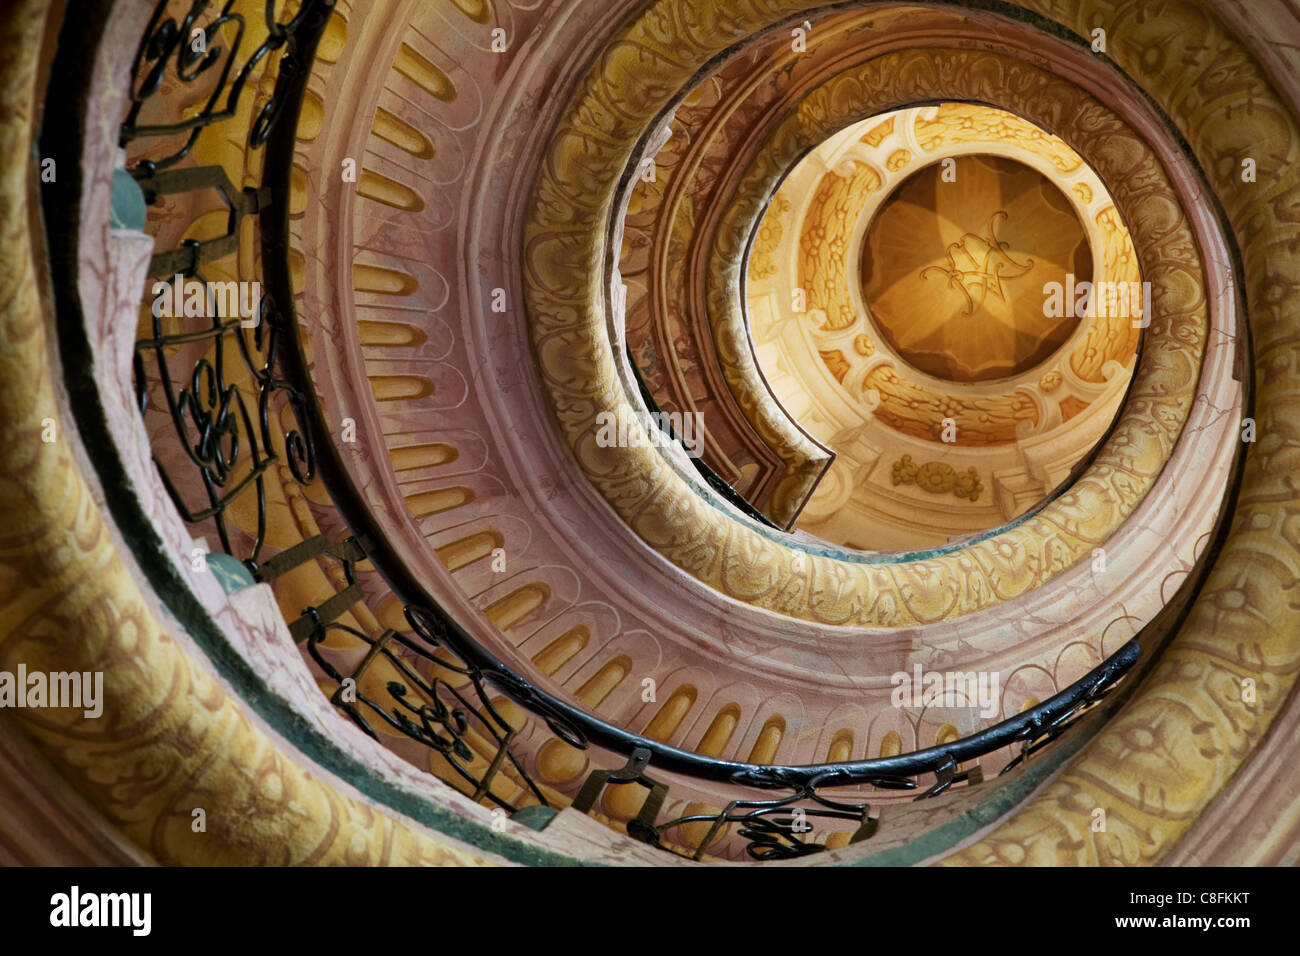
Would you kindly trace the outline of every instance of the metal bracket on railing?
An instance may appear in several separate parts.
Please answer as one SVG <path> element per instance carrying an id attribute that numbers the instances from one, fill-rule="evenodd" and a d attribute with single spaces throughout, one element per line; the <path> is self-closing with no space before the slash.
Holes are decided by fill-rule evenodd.
<path id="1" fill-rule="evenodd" d="M 973 785 L 983 783 L 983 771 L 979 762 L 967 769 L 961 769 L 954 758 L 950 754 L 947 759 L 935 769 L 936 783 L 913 799 L 917 801 L 937 796 L 947 791 L 954 783 L 965 782 Z"/>
<path id="2" fill-rule="evenodd" d="M 211 189 L 220 196 L 228 211 L 226 234 L 207 240 L 184 240 L 179 248 L 158 253 L 152 256 L 149 268 L 150 276 L 195 275 L 202 264 L 219 260 L 237 251 L 239 246 L 239 222 L 244 216 L 256 214 L 273 199 L 268 188 L 239 188 L 233 185 L 224 167 L 213 165 L 156 171 L 152 163 L 144 160 L 133 173 L 147 204 L 153 205 L 161 195 L 185 193 Z"/>
<path id="3" fill-rule="evenodd" d="M 366 559 L 366 553 L 356 536 L 337 542 L 318 535 L 282 551 L 260 564 L 251 560 L 244 562 L 258 582 L 267 583 L 323 556 L 334 558 L 343 564 L 348 586 L 319 605 L 305 608 L 300 616 L 289 625 L 289 631 L 295 642 L 300 643 L 306 640 L 319 629 L 334 621 L 365 596 L 355 576 L 355 563 Z"/>
<path id="4" fill-rule="evenodd" d="M 644 775 L 644 771 L 651 759 L 652 753 L 647 748 L 636 747 L 625 766 L 618 771 L 596 770 L 590 774 L 572 805 L 575 810 L 587 814 L 606 785 L 623 785 L 636 784 L 650 791 L 636 818 L 627 824 L 628 835 L 647 843 L 657 843 L 658 839 L 654 823 L 667 796 L 668 786 Z"/>
<path id="5" fill-rule="evenodd" d="M 337 542 L 329 539 L 321 534 L 283 550 L 262 563 L 246 562 L 257 581 L 267 583 L 319 557 L 327 556 L 342 562 L 349 571 L 354 563 L 366 560 L 366 554 L 361 542 L 354 536 Z"/>

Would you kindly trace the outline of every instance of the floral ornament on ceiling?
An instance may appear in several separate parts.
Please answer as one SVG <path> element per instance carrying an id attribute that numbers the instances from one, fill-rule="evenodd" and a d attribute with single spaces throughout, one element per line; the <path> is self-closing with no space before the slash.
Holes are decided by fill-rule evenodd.
<path id="1" fill-rule="evenodd" d="M 893 464 L 891 476 L 893 485 L 915 484 L 922 490 L 932 494 L 942 494 L 950 492 L 959 498 L 976 501 L 983 490 L 983 486 L 973 465 L 961 473 L 946 463 L 933 462 L 917 465 L 910 455 L 905 455 Z"/>

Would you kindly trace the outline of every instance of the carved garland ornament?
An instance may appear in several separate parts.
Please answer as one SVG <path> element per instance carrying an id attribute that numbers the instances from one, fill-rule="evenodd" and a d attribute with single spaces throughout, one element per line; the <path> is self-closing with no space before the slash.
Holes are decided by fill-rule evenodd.
<path id="1" fill-rule="evenodd" d="M 940 462 L 929 462 L 919 465 L 914 462 L 911 455 L 903 455 L 891 468 L 892 485 L 913 484 L 922 490 L 932 494 L 944 494 L 950 492 L 959 498 L 977 501 L 984 487 L 974 466 L 960 472 L 951 465 Z"/>

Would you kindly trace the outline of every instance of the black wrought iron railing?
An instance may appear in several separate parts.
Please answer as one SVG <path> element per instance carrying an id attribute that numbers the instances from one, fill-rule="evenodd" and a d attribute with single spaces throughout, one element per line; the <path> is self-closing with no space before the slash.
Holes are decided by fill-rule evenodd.
<path id="1" fill-rule="evenodd" d="M 1006 747 L 1021 747 L 1009 770 L 1060 736 L 1118 683 L 1140 657 L 1137 639 L 1061 693 L 1007 721 L 952 742 L 893 757 L 816 765 L 763 765 L 715 759 L 631 733 L 549 693 L 506 665 L 444 610 L 387 544 L 383 529 L 354 484 L 329 431 L 298 334 L 289 269 L 288 191 L 296 122 L 315 48 L 331 12 L 329 2 L 265 3 L 264 40 L 246 54 L 241 48 L 250 30 L 232 0 L 213 10 L 205 0 L 160 0 L 142 38 L 122 141 L 136 156 L 129 170 L 151 205 L 182 192 L 215 189 L 230 214 L 226 235 L 202 241 L 181 239 L 189 224 L 158 216 L 151 228 L 161 245 L 148 271 L 163 282 L 205 281 L 205 269 L 237 253 L 245 218 L 252 217 L 257 280 L 262 290 L 254 316 L 237 315 L 211 302 L 201 315 L 154 315 L 136 345 L 135 384 L 142 414 L 166 414 L 173 428 L 155 435 L 154 455 L 164 484 L 182 517 L 197 529 L 215 528 L 222 550 L 240 560 L 253 579 L 271 584 L 308 562 L 331 562 L 340 571 L 338 591 L 287 623 L 290 633 L 333 686 L 332 703 L 373 738 L 381 727 L 438 755 L 447 781 L 473 797 L 521 817 L 566 798 L 534 781 L 516 745 L 522 728 L 503 715 L 502 697 L 524 709 L 532 726 L 611 765 L 590 771 L 572 799 L 573 808 L 589 813 L 607 787 L 640 787 L 647 797 L 626 831 L 635 838 L 700 860 L 724 831 L 736 835 L 754 860 L 774 860 L 822 852 L 809 819 L 842 821 L 855 841 L 871 839 L 878 825 L 862 795 L 869 789 L 915 791 L 919 800 L 982 780 L 980 759 Z M 267 482 L 287 479 L 302 485 L 321 482 L 349 535 L 339 542 L 316 536 L 277 552 L 267 546 Z M 256 167 L 242 171 L 257 184 L 236 189 L 228 170 L 193 162 L 201 132 L 222 123 L 224 136 L 240 115 L 251 117 L 243 134 Z M 674 778 L 706 782 L 733 794 L 717 811 L 659 819 Z M 347 617 L 379 590 L 397 596 L 408 628 L 369 627 Z M 167 90 L 202 87 L 206 107 L 190 116 L 175 114 Z M 256 517 L 234 529 L 226 520 L 231 508 L 251 497 Z M 269 77 L 274 76 L 273 93 L 244 111 L 242 102 Z M 393 677 L 377 693 L 368 679 L 381 659 Z M 359 661 L 335 650 L 340 635 L 365 647 Z M 80 360 L 85 345 L 65 326 L 65 354 Z M 688 842 L 683 835 L 690 824 L 706 827 L 704 838 Z M 73 389 L 87 399 L 89 385 L 79 377 Z"/>

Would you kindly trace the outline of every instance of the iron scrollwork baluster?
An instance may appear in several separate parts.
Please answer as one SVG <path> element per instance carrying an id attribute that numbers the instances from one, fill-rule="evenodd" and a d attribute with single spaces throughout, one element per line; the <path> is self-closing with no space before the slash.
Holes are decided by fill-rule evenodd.
<path id="1" fill-rule="evenodd" d="M 274 0 L 265 3 L 266 37 L 236 69 L 248 26 L 229 0 L 211 17 L 209 0 L 193 0 L 183 14 L 168 16 L 172 3 L 162 0 L 155 7 L 135 57 L 130 109 L 120 131 L 123 146 L 143 148 L 184 136 L 183 144 L 161 155 L 139 159 L 131 169 L 150 206 L 166 195 L 215 191 L 228 209 L 226 234 L 215 239 L 182 241 L 178 247 L 154 255 L 149 275 L 160 278 L 161 297 L 171 297 L 178 282 L 181 302 L 189 301 L 184 286 L 203 290 L 205 327 L 191 330 L 182 319 L 197 317 L 184 307 L 166 329 L 155 295 L 151 337 L 138 342 L 133 365 L 141 413 L 148 409 L 151 381 L 144 357 L 152 356 L 154 391 L 171 420 L 185 456 L 197 472 L 205 501 L 193 507 L 184 500 L 181 484 L 156 458 L 165 488 L 187 523 L 213 522 L 222 550 L 235 555 L 237 546 L 225 517 L 229 503 L 248 492 L 255 496 L 255 521 L 245 553 L 237 555 L 255 565 L 264 547 L 267 521 L 267 474 L 282 462 L 296 482 L 309 485 L 315 476 L 316 454 L 302 421 L 306 396 L 279 373 L 279 352 L 284 336 L 296 334 L 270 294 L 260 296 L 250 339 L 241 316 L 221 315 L 203 271 L 204 265 L 236 253 L 243 219 L 261 212 L 272 200 L 269 189 L 236 188 L 223 168 L 215 166 L 182 167 L 203 131 L 235 116 L 250 79 L 275 51 L 286 50 L 276 66 L 285 71 L 299 68 L 291 53 L 309 14 L 329 5 L 307 0 L 284 23 L 277 19 Z M 211 77 L 214 88 L 197 114 L 172 121 L 146 122 L 149 105 L 160 102 L 165 83 L 198 84 Z M 259 150 L 283 113 L 285 84 L 277 81 L 274 93 L 260 106 L 249 132 L 248 149 Z M 208 345 L 179 383 L 168 362 L 175 352 L 186 356 L 202 342 Z M 227 347 L 232 341 L 243 366 L 237 379 L 229 374 Z M 275 419 L 286 401 L 298 424 L 282 429 Z"/>
<path id="2" fill-rule="evenodd" d="M 316 3 L 307 0 L 286 23 L 277 22 L 273 0 L 265 2 L 265 19 L 268 35 L 230 79 L 244 39 L 246 26 L 243 16 L 231 12 L 236 0 L 227 0 L 216 17 L 198 28 L 211 0 L 194 0 L 178 24 L 174 17 L 165 17 L 170 0 L 158 0 L 133 63 L 134 86 L 131 93 L 131 107 L 121 129 L 123 145 L 140 138 L 168 137 L 188 133 L 181 147 L 149 164 L 153 170 L 164 170 L 187 158 L 203 129 L 234 117 L 249 77 L 267 55 L 282 48 L 293 39 Z M 206 76 L 218 63 L 222 64 L 205 107 L 193 116 L 170 123 L 141 123 L 143 108 L 158 94 L 174 56 L 174 79 L 189 85 Z M 274 95 L 261 108 L 251 130 L 250 144 L 254 149 L 263 145 L 283 110 L 283 100 Z M 236 29 L 225 48 L 217 42 L 228 23 Z M 217 107 L 224 93 L 224 107 Z"/>

